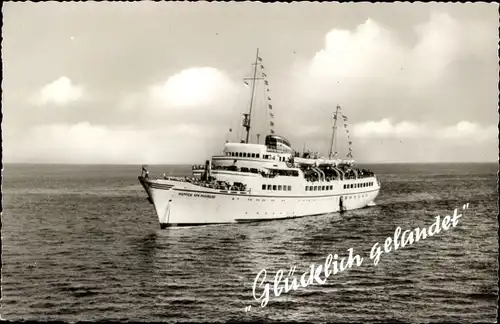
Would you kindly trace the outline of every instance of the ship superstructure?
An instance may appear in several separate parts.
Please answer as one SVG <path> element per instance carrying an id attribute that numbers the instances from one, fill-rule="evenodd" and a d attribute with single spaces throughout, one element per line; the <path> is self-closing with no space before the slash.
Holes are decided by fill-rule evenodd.
<path id="1" fill-rule="evenodd" d="M 248 113 L 244 114 L 243 126 L 246 132 L 245 139 L 237 143 L 225 143 L 222 155 L 215 155 L 203 165 L 193 166 L 193 177 L 162 177 L 153 179 L 145 165 L 139 180 L 148 194 L 148 200 L 154 205 L 161 227 L 202 225 L 228 223 L 249 222 L 319 215 L 361 208 L 373 203 L 381 187 L 372 171 L 355 168 L 353 159 L 344 160 L 336 158 L 337 154 L 333 148 L 336 140 L 337 122 L 345 117 L 341 112 L 341 107 L 337 106 L 334 115 L 334 124 L 329 153 L 327 159 L 316 153 L 295 151 L 285 137 L 275 134 L 273 121 L 270 122 L 270 134 L 266 136 L 264 144 L 249 142 L 252 120 L 253 99 L 255 84 L 258 80 L 266 80 L 256 74 L 261 60 L 257 51 L 254 67 L 253 78 L 244 79 L 252 81 L 252 95 Z M 346 157 L 352 157 L 351 148 Z M 267 75 L 261 70 L 261 76 Z"/>

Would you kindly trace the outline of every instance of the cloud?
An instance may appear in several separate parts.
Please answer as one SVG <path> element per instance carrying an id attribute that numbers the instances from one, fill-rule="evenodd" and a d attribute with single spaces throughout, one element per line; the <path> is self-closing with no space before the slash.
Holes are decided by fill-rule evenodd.
<path id="1" fill-rule="evenodd" d="M 183 124 L 162 128 L 150 129 L 137 129 L 130 127 L 109 127 L 101 125 L 93 125 L 87 122 L 82 122 L 75 124 L 54 124 L 35 127 L 16 139 L 11 139 L 4 143 L 5 160 L 9 162 L 48 163 L 112 163 L 116 164 L 133 163 L 137 164 L 146 163 L 156 164 L 183 163 L 199 163 L 210 157 L 212 153 L 222 149 L 224 141 L 224 136 L 219 129 L 206 126 Z"/>
<path id="2" fill-rule="evenodd" d="M 164 83 L 152 86 L 149 91 L 150 98 L 157 102 L 163 108 L 194 108 L 213 107 L 232 99 L 237 96 L 239 89 L 231 79 L 223 72 L 211 67 L 203 67 L 199 68 L 192 68 L 186 69 L 170 77 Z"/>
<path id="3" fill-rule="evenodd" d="M 400 35 L 372 19 L 368 19 L 353 30 L 333 29 L 326 34 L 323 48 L 319 49 L 312 58 L 296 63 L 293 83 L 295 94 L 302 107 L 319 105 L 323 107 L 334 107 L 338 103 L 350 110 L 350 115 L 358 119 L 372 119 L 390 113 L 399 118 L 403 117 L 421 119 L 431 116 L 425 112 L 434 111 L 433 118 L 443 119 L 452 105 L 459 111 L 463 111 L 470 119 L 470 98 L 477 98 L 475 106 L 481 107 L 479 114 L 484 115 L 484 111 L 490 103 L 480 85 L 488 74 L 487 80 L 497 78 L 491 68 L 486 66 L 485 62 L 496 60 L 497 51 L 494 39 L 486 35 L 491 35 L 490 29 L 480 21 L 458 21 L 446 13 L 432 13 L 427 21 L 413 27 L 415 40 L 401 39 Z"/>
<path id="4" fill-rule="evenodd" d="M 370 121 L 362 123 L 355 124 L 353 128 L 353 132 L 356 137 L 364 138 L 377 137 L 409 137 L 422 136 L 427 133 L 426 127 L 422 125 L 415 124 L 410 122 L 402 122 L 395 124 L 392 123 L 390 119 L 386 118 L 379 121 Z"/>
<path id="5" fill-rule="evenodd" d="M 443 129 L 438 132 L 438 137 L 446 139 L 455 140 L 466 140 L 478 142 L 489 141 L 496 141 L 498 138 L 498 129 L 495 125 L 484 127 L 478 124 L 466 121 L 462 121 L 453 126 L 447 127 Z"/>
<path id="6" fill-rule="evenodd" d="M 462 121 L 454 125 L 445 127 L 439 127 L 435 125 L 410 122 L 405 121 L 394 123 L 388 117 L 379 121 L 371 121 L 355 124 L 353 127 L 353 135 L 358 138 L 370 139 L 391 138 L 397 139 L 412 138 L 448 140 L 465 140 L 469 141 L 482 142 L 490 140 L 495 140 L 498 132 L 496 126 L 492 125 L 487 127 L 468 121 Z"/>
<path id="7" fill-rule="evenodd" d="M 73 85 L 71 80 L 67 77 L 63 76 L 56 80 L 46 85 L 41 89 L 39 93 L 33 100 L 37 103 L 43 105 L 49 104 L 64 105 L 70 102 L 76 101 L 82 98 L 84 91 L 82 86 Z"/>
<path id="8" fill-rule="evenodd" d="M 121 93 L 117 100 L 117 113 L 131 115 L 136 113 L 136 124 L 147 120 L 147 124 L 160 124 L 167 125 L 181 123 L 205 125 L 217 125 L 226 129 L 230 127 L 230 121 L 245 104 L 250 94 L 244 87 L 241 82 L 234 82 L 224 71 L 209 67 L 185 69 L 169 77 L 165 81 L 152 84 L 139 88 L 134 92 Z"/>

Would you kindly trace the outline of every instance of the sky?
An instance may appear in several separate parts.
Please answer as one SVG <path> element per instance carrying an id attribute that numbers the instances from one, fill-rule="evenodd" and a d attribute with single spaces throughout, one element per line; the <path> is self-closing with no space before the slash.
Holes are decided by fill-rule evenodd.
<path id="1" fill-rule="evenodd" d="M 240 141 L 243 137 L 242 114 L 248 111 L 251 93 L 243 79 L 250 77 L 258 48 L 268 83 L 269 93 L 261 80 L 257 83 L 252 115 L 251 141 L 255 143 L 260 134 L 260 144 L 269 132 L 270 112 L 274 115 L 275 132 L 289 139 L 295 149 L 300 151 L 304 148 L 328 154 L 335 108 L 339 104 L 348 121 L 337 129 L 337 152 L 345 155 L 350 140 L 354 159 L 361 163 L 426 162 L 493 162 L 498 160 L 498 5 L 483 3 L 271 3 L 89 2 L 71 2 L 3 3 L 2 155 L 4 163 L 155 164 L 202 163 L 212 155 L 220 154 L 226 141 Z"/>

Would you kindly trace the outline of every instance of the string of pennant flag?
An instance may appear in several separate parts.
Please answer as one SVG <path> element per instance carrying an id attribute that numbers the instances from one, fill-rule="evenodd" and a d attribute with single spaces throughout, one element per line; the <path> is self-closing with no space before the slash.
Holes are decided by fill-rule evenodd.
<path id="1" fill-rule="evenodd" d="M 348 122 L 348 118 L 342 113 L 342 115 L 341 115 L 344 122 L 344 128 L 346 129 L 346 133 L 347 133 L 349 147 L 348 148 L 349 151 L 346 156 L 349 158 L 353 158 L 352 151 L 352 141 L 351 141 L 347 120 Z"/>
<path id="2" fill-rule="evenodd" d="M 267 79 L 267 75 L 264 71 L 264 66 L 262 63 L 262 58 L 258 57 L 258 61 L 260 64 L 261 71 L 261 75 L 264 80 L 264 84 L 265 86 L 269 112 L 270 122 L 269 127 L 270 125 L 270 134 L 274 134 L 275 133 L 274 126 L 275 126 L 274 121 L 274 115 L 272 112 L 273 107 L 272 106 L 272 100 L 269 93 L 270 93 L 269 83 Z"/>
<path id="3" fill-rule="evenodd" d="M 353 158 L 352 151 L 352 142 L 350 137 L 350 133 L 348 127 L 348 122 L 347 124 L 348 118 L 342 113 L 340 113 L 340 115 L 342 119 L 344 128 L 345 128 L 348 139 L 348 145 L 349 143 L 348 152 L 346 156 L 348 158 Z M 337 116 L 335 113 L 333 117 L 335 121 L 336 119 L 337 121 Z M 335 156 L 337 153 L 338 152 L 335 152 Z"/>

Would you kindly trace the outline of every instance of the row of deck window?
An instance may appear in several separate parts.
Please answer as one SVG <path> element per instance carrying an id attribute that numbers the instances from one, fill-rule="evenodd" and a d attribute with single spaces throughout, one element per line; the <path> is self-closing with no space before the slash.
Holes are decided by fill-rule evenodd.
<path id="1" fill-rule="evenodd" d="M 333 185 L 328 185 L 330 186 L 306 186 L 305 189 L 307 191 L 318 191 L 333 190 Z"/>
<path id="2" fill-rule="evenodd" d="M 255 153 L 239 152 L 226 152 L 227 157 L 228 156 L 237 157 L 243 157 L 256 158 L 260 158 L 260 154 L 259 153 Z"/>
<path id="3" fill-rule="evenodd" d="M 368 194 L 361 194 L 357 195 L 351 195 L 341 196 L 344 201 L 348 200 L 361 199 L 368 197 Z M 259 201 L 266 202 L 268 201 L 273 203 L 276 202 L 275 199 L 255 199 L 255 201 Z M 325 199 L 339 201 L 340 196 L 334 197 L 329 197 Z M 311 202 L 311 199 L 300 199 L 297 201 L 302 202 Z M 238 200 L 241 198 L 237 197 L 233 197 L 232 200 Z M 247 197 L 248 201 L 253 201 L 253 198 L 248 198 Z M 286 202 L 286 200 L 281 200 L 281 202 Z M 321 199 L 324 201 L 325 197 L 324 199 Z M 243 196 L 242 199 L 244 199 Z"/>
<path id="4" fill-rule="evenodd" d="M 236 157 L 255 158 L 260 158 L 260 154 L 258 153 L 238 152 L 226 152 L 226 156 Z M 263 159 L 276 160 L 284 162 L 286 162 L 286 158 L 284 157 L 276 156 L 265 154 L 262 157 Z"/>
<path id="5" fill-rule="evenodd" d="M 263 184 L 262 186 L 262 190 L 266 190 L 281 191 L 291 191 L 292 189 L 293 188 L 289 185 L 269 185 Z"/>
<path id="6" fill-rule="evenodd" d="M 344 189 L 360 188 L 373 186 L 374 184 L 374 182 L 366 182 L 366 183 L 348 184 L 344 184 Z"/>

